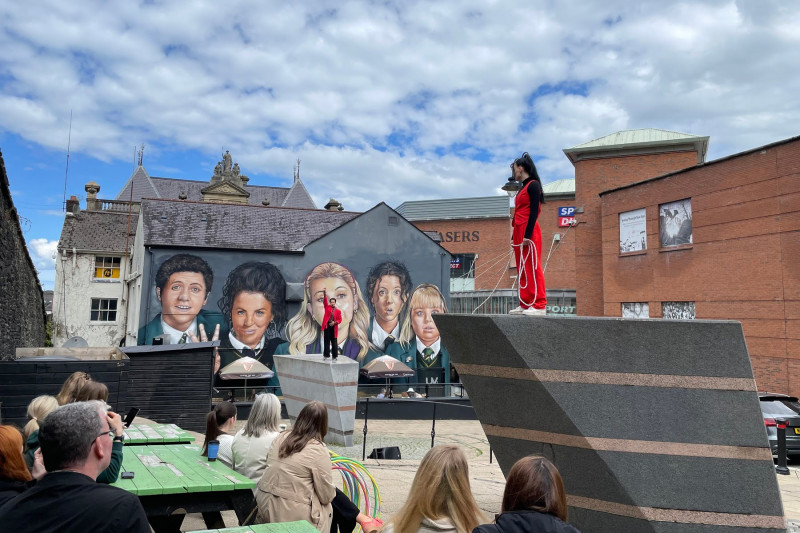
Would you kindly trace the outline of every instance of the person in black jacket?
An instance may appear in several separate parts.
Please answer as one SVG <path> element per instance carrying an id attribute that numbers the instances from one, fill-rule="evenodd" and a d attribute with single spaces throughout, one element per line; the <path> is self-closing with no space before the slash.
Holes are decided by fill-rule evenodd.
<path id="1" fill-rule="evenodd" d="M 581 533 L 576 528 L 567 523 L 567 509 L 566 496 L 562 479 L 556 467 L 546 458 L 539 456 L 528 456 L 517 461 L 510 471 L 506 483 L 500 514 L 496 518 L 495 523 L 478 526 L 472 533 Z"/>

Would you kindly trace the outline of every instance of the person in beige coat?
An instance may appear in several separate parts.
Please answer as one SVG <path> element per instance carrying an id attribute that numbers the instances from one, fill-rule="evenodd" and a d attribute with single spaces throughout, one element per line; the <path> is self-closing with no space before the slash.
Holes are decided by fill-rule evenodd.
<path id="1" fill-rule="evenodd" d="M 269 454 L 267 468 L 257 486 L 256 500 L 260 519 L 264 522 L 282 522 L 306 520 L 322 533 L 328 533 L 332 522 L 332 501 L 336 494 L 332 478 L 332 466 L 329 453 L 323 441 L 328 429 L 327 409 L 322 402 L 312 401 L 301 410 L 291 431 L 281 433 L 274 441 Z"/>
<path id="2" fill-rule="evenodd" d="M 407 501 L 380 532 L 383 533 L 469 533 L 486 519 L 474 499 L 470 487 L 467 459 L 463 451 L 457 445 L 441 445 L 430 449 L 423 459 L 415 475 Z"/>

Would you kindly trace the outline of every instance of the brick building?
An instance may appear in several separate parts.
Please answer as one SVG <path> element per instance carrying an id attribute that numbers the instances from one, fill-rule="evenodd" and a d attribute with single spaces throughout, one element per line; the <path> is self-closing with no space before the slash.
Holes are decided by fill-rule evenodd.
<path id="1" fill-rule="evenodd" d="M 578 313 L 617 316 L 633 313 L 652 318 L 730 319 L 742 322 L 758 389 L 800 395 L 800 209 L 800 136 L 713 161 L 696 164 L 700 151 L 621 157 L 576 164 L 578 197 L 588 200 L 580 176 L 588 175 L 609 177 L 611 168 L 620 168 L 633 173 L 619 179 L 595 198 L 591 214 L 587 206 L 578 226 Z M 689 167 L 649 178 L 654 171 L 682 161 Z M 644 241 L 630 249 L 630 228 L 645 235 Z M 641 172 L 640 179 L 627 184 L 621 182 L 635 178 L 635 172 Z"/>

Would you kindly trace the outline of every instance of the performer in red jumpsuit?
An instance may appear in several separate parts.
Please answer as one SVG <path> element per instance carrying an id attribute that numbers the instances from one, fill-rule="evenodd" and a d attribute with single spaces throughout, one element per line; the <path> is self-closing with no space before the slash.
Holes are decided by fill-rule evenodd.
<path id="1" fill-rule="evenodd" d="M 326 290 L 324 291 L 323 302 L 325 311 L 321 328 L 323 331 L 323 357 L 326 359 L 332 355 L 335 362 L 339 354 L 338 339 L 338 324 L 342 322 L 341 312 L 336 306 L 336 299 L 332 298 L 328 299 Z"/>
<path id="2" fill-rule="evenodd" d="M 537 221 L 544 198 L 540 179 L 532 159 L 526 151 L 511 166 L 515 180 L 522 183 L 515 197 L 515 209 L 513 223 L 512 243 L 517 269 L 519 292 L 519 306 L 509 312 L 512 314 L 545 315 L 546 295 L 544 276 L 541 261 L 542 240 L 540 227 Z"/>

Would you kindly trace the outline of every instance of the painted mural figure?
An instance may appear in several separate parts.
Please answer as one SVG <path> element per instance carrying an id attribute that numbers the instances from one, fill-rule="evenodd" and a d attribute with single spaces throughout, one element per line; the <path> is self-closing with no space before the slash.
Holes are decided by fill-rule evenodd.
<path id="1" fill-rule="evenodd" d="M 515 197 L 515 209 L 513 223 L 512 246 L 514 253 L 518 275 L 519 297 L 519 305 L 509 314 L 546 315 L 546 295 L 545 282 L 541 260 L 542 243 L 541 230 L 537 220 L 540 212 L 544 197 L 540 179 L 533 161 L 529 154 L 526 152 L 511 165 L 514 179 L 522 184 Z"/>
<path id="2" fill-rule="evenodd" d="M 152 344 L 155 337 L 163 336 L 165 344 L 179 344 L 204 340 L 211 331 L 215 340 L 218 336 L 222 317 L 220 313 L 203 309 L 213 284 L 214 274 L 207 262 L 198 256 L 187 254 L 177 254 L 165 260 L 158 269 L 155 277 L 157 298 L 161 304 L 161 312 L 138 331 L 137 341 L 139 345 Z"/>
<path id="3" fill-rule="evenodd" d="M 274 371 L 274 363 L 273 356 L 277 347 L 285 342 L 278 333 L 286 320 L 286 282 L 279 270 L 269 262 L 248 262 L 240 265 L 230 272 L 223 288 L 223 296 L 217 303 L 224 316 L 227 328 L 220 338 L 220 369 L 242 357 L 250 357 L 259 361 Z M 228 380 L 221 380 L 218 373 L 215 378 L 216 387 L 231 387 L 239 384 Z M 279 380 L 277 374 L 265 384 L 269 387 L 279 387 Z"/>
<path id="4" fill-rule="evenodd" d="M 334 262 L 327 262 L 316 266 L 307 276 L 304 285 L 304 297 L 300 310 L 287 324 L 288 342 L 278 347 L 276 354 L 322 354 L 322 326 L 325 312 L 324 300 L 325 294 L 336 299 L 342 319 L 338 327 L 337 343 L 342 354 L 363 364 L 371 350 L 367 333 L 369 325 L 369 312 L 359 287 L 353 275 L 346 267 Z"/>
<path id="5" fill-rule="evenodd" d="M 410 274 L 403 263 L 392 261 L 385 261 L 376 265 L 370 270 L 367 281 L 367 290 L 373 312 L 373 318 L 370 325 L 369 336 L 374 350 L 386 354 L 386 349 L 400 338 L 401 320 L 405 317 L 406 305 L 411 292 L 412 286 Z"/>
<path id="6" fill-rule="evenodd" d="M 430 284 L 421 284 L 413 292 L 408 304 L 409 312 L 403 324 L 399 342 L 392 344 L 387 350 L 389 354 L 417 371 L 414 378 L 397 380 L 398 384 L 402 382 L 428 384 L 429 396 L 440 396 L 444 394 L 444 387 L 430 388 L 431 385 L 450 383 L 450 355 L 442 343 L 438 329 L 432 317 L 437 313 L 447 313 L 446 302 L 437 286 Z"/>

